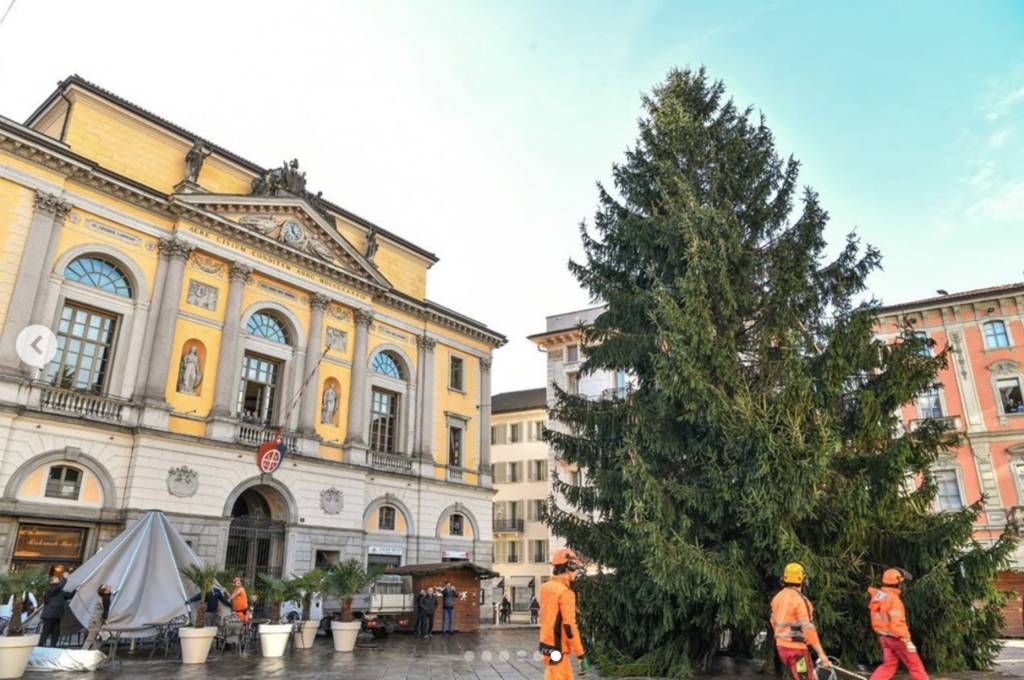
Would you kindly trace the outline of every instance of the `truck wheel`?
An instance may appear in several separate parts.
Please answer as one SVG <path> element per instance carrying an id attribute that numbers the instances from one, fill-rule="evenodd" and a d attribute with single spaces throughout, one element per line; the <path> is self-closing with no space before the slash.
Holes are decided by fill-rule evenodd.
<path id="1" fill-rule="evenodd" d="M 389 631 L 383 628 L 373 629 L 372 634 L 375 639 L 382 639 L 388 637 Z"/>

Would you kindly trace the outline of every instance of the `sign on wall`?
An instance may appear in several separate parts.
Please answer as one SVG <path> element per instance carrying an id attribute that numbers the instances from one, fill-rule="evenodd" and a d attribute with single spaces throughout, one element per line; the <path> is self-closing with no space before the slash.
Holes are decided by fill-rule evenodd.
<path id="1" fill-rule="evenodd" d="M 273 441 L 265 443 L 259 446 L 257 457 L 257 463 L 261 473 L 270 474 L 277 470 L 283 461 L 286 447 L 282 440 L 279 438 Z"/>
<path id="2" fill-rule="evenodd" d="M 84 541 L 85 530 L 78 528 L 56 527 L 37 525 L 22 525 L 19 529 L 16 541 L 14 557 L 22 559 L 34 559 L 63 560 L 76 561 L 81 558 Z"/>

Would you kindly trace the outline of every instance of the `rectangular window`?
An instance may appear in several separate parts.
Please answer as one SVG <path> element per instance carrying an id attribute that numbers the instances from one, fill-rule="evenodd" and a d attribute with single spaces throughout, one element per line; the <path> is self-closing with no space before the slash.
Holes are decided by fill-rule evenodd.
<path id="1" fill-rule="evenodd" d="M 931 357 L 931 347 L 927 344 L 928 338 L 927 332 L 923 331 L 915 331 L 914 335 L 925 343 L 922 347 L 920 351 L 921 355 L 927 357 Z"/>
<path id="2" fill-rule="evenodd" d="M 399 394 L 375 388 L 372 391 L 370 435 L 370 447 L 372 451 L 391 453 L 396 452 L 397 417 Z"/>
<path id="3" fill-rule="evenodd" d="M 111 361 L 118 317 L 69 303 L 64 305 L 56 333 L 57 343 L 57 352 L 47 368 L 46 380 L 55 386 L 94 393 L 102 393 L 105 388 L 105 382 Z"/>
<path id="4" fill-rule="evenodd" d="M 579 377 L 577 373 L 566 373 L 566 392 L 572 395 L 576 395 L 579 394 Z"/>
<path id="5" fill-rule="evenodd" d="M 521 556 L 520 541 L 509 541 L 505 544 L 506 552 L 506 562 L 513 564 L 519 563 L 521 560 Z"/>
<path id="6" fill-rule="evenodd" d="M 943 414 L 938 387 L 934 387 L 918 395 L 917 401 L 918 418 L 941 418 Z"/>
<path id="7" fill-rule="evenodd" d="M 533 436 L 535 441 L 543 441 L 543 437 L 545 428 L 545 421 L 541 420 L 533 422 Z"/>
<path id="8" fill-rule="evenodd" d="M 521 423 L 513 423 L 509 425 L 509 441 L 513 444 L 522 442 L 521 431 L 522 427 Z"/>
<path id="9" fill-rule="evenodd" d="M 547 468 L 547 459 L 539 459 L 535 460 L 529 461 L 529 481 L 545 481 L 548 475 Z"/>
<path id="10" fill-rule="evenodd" d="M 1024 413 L 1024 395 L 1022 395 L 1021 383 L 1019 378 L 1015 378 L 1000 379 L 996 381 L 996 385 L 1001 408 L 1004 414 L 1018 413 Z"/>
<path id="11" fill-rule="evenodd" d="M 528 507 L 528 515 L 527 519 L 530 521 L 542 521 L 546 504 L 546 499 L 530 499 Z"/>
<path id="12" fill-rule="evenodd" d="M 503 445 L 507 443 L 507 426 L 504 424 L 499 424 L 497 425 L 493 425 L 491 429 L 491 441 L 492 445 Z"/>
<path id="13" fill-rule="evenodd" d="M 522 463 L 517 461 L 508 463 L 508 475 L 507 482 L 519 482 L 523 481 L 522 470 Z"/>
<path id="14" fill-rule="evenodd" d="M 615 389 L 621 392 L 625 392 L 628 386 L 628 376 L 626 372 L 622 370 L 618 370 L 615 375 Z"/>
<path id="15" fill-rule="evenodd" d="M 508 481 L 507 474 L 507 465 L 504 463 L 493 463 L 491 467 L 492 469 L 492 478 L 494 483 L 504 483 Z"/>
<path id="16" fill-rule="evenodd" d="M 580 470 L 573 470 L 570 474 L 570 484 L 573 486 L 580 487 L 583 485 L 582 474 Z"/>
<path id="17" fill-rule="evenodd" d="M 462 463 L 463 435 L 464 431 L 462 427 L 454 426 L 449 426 L 448 449 L 448 466 L 456 468 L 462 468 Z"/>
<path id="18" fill-rule="evenodd" d="M 464 536 L 464 517 L 460 514 L 452 514 L 449 519 L 449 533 L 453 536 Z"/>
<path id="19" fill-rule="evenodd" d="M 576 363 L 579 359 L 579 345 L 570 345 L 566 347 L 566 363 Z"/>
<path id="20" fill-rule="evenodd" d="M 959 484 L 955 470 L 940 470 L 933 473 L 933 478 L 937 488 L 937 493 L 935 501 L 937 511 L 956 511 L 961 510 L 964 506 L 961 498 Z"/>
<path id="21" fill-rule="evenodd" d="M 449 368 L 449 388 L 455 390 L 464 391 L 464 362 L 461 357 L 451 356 Z"/>
<path id="22" fill-rule="evenodd" d="M 545 563 L 549 560 L 548 549 L 548 539 L 531 540 L 531 552 L 532 562 L 537 563 Z"/>
<path id="23" fill-rule="evenodd" d="M 274 417 L 278 390 L 278 382 L 281 369 L 280 363 L 262 356 L 246 353 L 243 358 L 242 374 L 238 405 L 238 415 L 244 421 L 256 423 L 269 424 Z"/>
<path id="24" fill-rule="evenodd" d="M 382 506 L 379 508 L 378 525 L 378 529 L 391 531 L 395 530 L 396 513 L 395 508 L 388 506 Z"/>
<path id="25" fill-rule="evenodd" d="M 983 327 L 984 329 L 984 343 L 986 348 L 1002 348 L 1009 347 L 1010 344 L 1005 322 L 999 320 L 986 322 Z"/>
<path id="26" fill-rule="evenodd" d="M 70 500 L 77 500 L 80 492 L 81 478 L 81 470 L 69 466 L 57 465 L 50 468 L 45 491 L 46 497 Z"/>

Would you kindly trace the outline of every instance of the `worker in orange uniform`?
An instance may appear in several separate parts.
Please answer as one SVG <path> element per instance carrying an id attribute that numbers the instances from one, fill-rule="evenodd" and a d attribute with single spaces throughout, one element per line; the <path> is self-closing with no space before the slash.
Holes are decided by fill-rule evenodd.
<path id="1" fill-rule="evenodd" d="M 786 565 L 783 575 L 783 587 L 773 598 L 771 604 L 771 623 L 773 628 L 777 652 L 782 663 L 789 668 L 794 680 L 801 680 L 801 673 L 805 673 L 809 680 L 815 677 L 809 647 L 813 647 L 818 657 L 818 664 L 826 669 L 832 665 L 821 645 L 813 619 L 813 605 L 802 592 L 806 579 L 805 567 L 796 562 Z"/>
<path id="2" fill-rule="evenodd" d="M 868 592 L 870 596 L 869 608 L 872 628 L 878 636 L 883 653 L 883 662 L 873 673 L 870 680 L 891 680 L 902 661 L 912 680 L 930 680 L 912 641 L 906 618 L 906 613 L 901 597 L 902 590 L 906 582 L 912 579 L 911 573 L 899 568 L 889 568 L 883 573 L 881 589 L 869 588 Z"/>
<path id="3" fill-rule="evenodd" d="M 574 680 L 569 655 L 574 653 L 579 660 L 581 675 L 589 673 L 589 661 L 586 657 L 576 620 L 576 595 L 570 586 L 582 562 L 572 550 L 562 548 L 552 556 L 553 577 L 541 586 L 539 621 L 540 628 L 539 647 L 545 668 L 545 680 Z"/>

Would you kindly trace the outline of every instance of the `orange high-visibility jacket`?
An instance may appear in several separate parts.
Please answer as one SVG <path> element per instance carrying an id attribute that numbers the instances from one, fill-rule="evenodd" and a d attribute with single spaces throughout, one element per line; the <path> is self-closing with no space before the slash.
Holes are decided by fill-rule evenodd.
<path id="1" fill-rule="evenodd" d="M 540 606 L 539 619 L 541 643 L 561 650 L 563 655 L 574 654 L 579 658 L 585 654 L 576 619 L 576 595 L 569 585 L 572 578 L 572 573 L 553 575 L 550 580 L 542 585 L 540 591 Z"/>
<path id="2" fill-rule="evenodd" d="M 244 622 L 248 622 L 249 616 L 248 610 L 249 606 L 247 594 L 244 588 L 238 587 L 232 594 L 231 598 L 232 608 L 235 614 Z"/>
<path id="3" fill-rule="evenodd" d="M 777 647 L 797 649 L 806 649 L 808 644 L 816 645 L 820 643 L 813 619 L 813 604 L 795 587 L 784 587 L 771 601 L 771 620 Z"/>
<path id="4" fill-rule="evenodd" d="M 899 588 L 883 586 L 881 589 L 869 588 L 868 592 L 870 596 L 869 608 L 872 628 L 877 634 L 906 639 L 910 638 L 910 632 L 906 622 L 906 615 Z"/>

